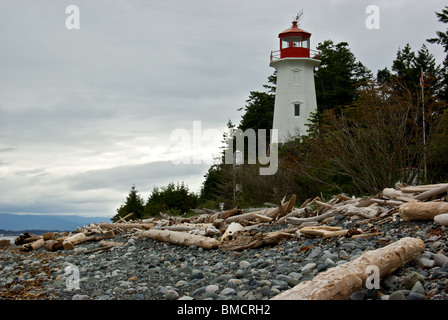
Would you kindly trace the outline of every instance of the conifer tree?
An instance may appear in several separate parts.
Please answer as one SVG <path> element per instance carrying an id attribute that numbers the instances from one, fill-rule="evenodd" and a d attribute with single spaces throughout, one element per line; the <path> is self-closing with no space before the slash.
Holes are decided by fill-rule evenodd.
<path id="1" fill-rule="evenodd" d="M 443 62 L 444 67 L 442 73 L 443 71 L 442 89 L 441 87 L 440 97 L 448 103 L 448 27 L 446 31 L 437 31 L 436 33 L 437 37 L 428 39 L 426 40 L 430 43 L 434 43 L 442 45 L 446 54 L 446 56 Z M 448 6 L 444 6 L 446 7 L 440 12 L 435 12 L 439 22 L 446 24 L 448 24 Z"/>
<path id="2" fill-rule="evenodd" d="M 120 206 L 117 210 L 117 214 L 110 219 L 114 222 L 117 221 L 121 217 L 123 217 L 131 213 L 133 213 L 132 219 L 137 219 L 143 217 L 144 205 L 144 201 L 142 197 L 138 194 L 138 190 L 136 190 L 135 185 L 133 185 L 128 195 L 124 204 Z"/>

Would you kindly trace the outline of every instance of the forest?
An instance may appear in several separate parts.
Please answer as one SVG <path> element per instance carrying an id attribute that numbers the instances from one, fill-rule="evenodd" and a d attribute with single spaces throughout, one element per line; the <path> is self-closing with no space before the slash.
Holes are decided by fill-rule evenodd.
<path id="1" fill-rule="evenodd" d="M 157 215 L 160 211 L 176 215 L 184 214 L 195 208 L 218 208 L 223 202 L 225 208 L 260 206 L 264 203 L 274 201 L 273 187 L 282 195 L 296 194 L 298 203 L 318 194 L 323 198 L 339 193 L 362 195 L 372 195 L 399 182 L 409 185 L 448 182 L 448 5 L 434 16 L 446 30 L 436 31 L 433 38 L 423 39 L 421 47 L 416 49 L 407 44 L 399 47 L 390 68 L 378 69 L 376 74 L 355 57 L 347 42 L 334 43 L 331 39 L 324 41 L 315 48 L 321 52 L 321 64 L 315 68 L 316 95 L 318 108 L 309 120 L 307 135 L 293 137 L 278 148 L 278 171 L 273 175 L 259 175 L 259 169 L 262 164 L 248 164 L 246 151 L 245 163 L 238 166 L 224 163 L 225 151 L 237 130 L 266 129 L 268 133 L 272 126 L 276 86 L 276 76 L 275 71 L 268 79 L 262 90 L 250 92 L 245 105 L 239 108 L 243 113 L 239 124 L 227 122 L 227 131 L 223 133 L 223 146 L 221 162 L 211 166 L 206 174 L 199 194 L 192 193 L 184 183 L 171 183 L 164 187 L 155 187 L 146 201 L 140 196 L 136 187 L 132 187 L 126 200 L 111 221 L 116 221 L 132 212 L 134 218 Z M 437 64 L 426 43 L 441 45 L 446 55 L 441 65 Z"/>

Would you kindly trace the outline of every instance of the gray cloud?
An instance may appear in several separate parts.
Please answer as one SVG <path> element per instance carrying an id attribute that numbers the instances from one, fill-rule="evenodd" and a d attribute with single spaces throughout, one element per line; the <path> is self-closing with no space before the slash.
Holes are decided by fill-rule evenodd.
<path id="1" fill-rule="evenodd" d="M 442 28 L 433 13 L 442 9 L 445 4 L 442 0 L 375 1 L 335 0 L 331 1 L 257 0 L 128 1 L 82 0 L 76 2 L 80 9 L 81 30 L 67 30 L 65 26 L 65 9 L 73 1 L 33 0 L 2 0 L 0 4 L 0 97 L 0 180 L 0 210 L 14 212 L 91 214 L 113 215 L 133 183 L 145 194 L 155 185 L 163 186 L 172 181 L 184 181 L 197 192 L 208 165 L 173 165 L 170 160 L 173 151 L 170 133 L 179 128 L 191 132 L 193 121 L 201 121 L 203 127 L 224 130 L 228 119 L 238 123 L 242 114 L 236 110 L 244 105 L 250 91 L 262 90 L 273 70 L 269 65 L 269 52 L 278 49 L 278 33 L 288 28 L 297 11 L 304 9 L 303 28 L 312 32 L 312 47 L 325 40 L 347 41 L 356 57 L 374 72 L 391 64 L 399 47 L 409 42 L 415 50 Z M 379 6 L 381 14 L 381 30 L 365 29 L 365 8 L 371 3 Z M 442 48 L 427 44 L 440 63 L 444 55 Z"/>

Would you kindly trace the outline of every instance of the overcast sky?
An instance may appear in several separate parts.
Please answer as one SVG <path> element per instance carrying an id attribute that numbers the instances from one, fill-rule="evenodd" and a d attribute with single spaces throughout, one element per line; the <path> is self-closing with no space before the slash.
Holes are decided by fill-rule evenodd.
<path id="1" fill-rule="evenodd" d="M 278 49 L 278 33 L 289 28 L 295 14 L 303 8 L 302 28 L 312 33 L 311 48 L 329 38 L 336 43 L 346 41 L 357 58 L 376 74 L 377 70 L 390 66 L 398 49 L 409 43 L 415 51 L 425 43 L 440 64 L 444 55 L 442 48 L 425 42 L 438 30 L 445 30 L 447 26 L 438 22 L 434 12 L 442 9 L 448 2 L 439 0 L 369 0 L 305 0 L 170 0 L 74 1 L 0 0 L 0 213 L 73 214 L 112 217 L 134 183 L 145 199 L 154 186 L 165 186 L 170 182 L 185 182 L 192 191 L 198 191 L 213 157 L 219 153 L 219 140 L 229 118 L 238 125 L 242 112 L 236 109 L 244 106 L 250 91 L 261 90 L 274 70 L 269 67 L 269 51 Z M 367 5 L 376 5 L 380 10 L 380 30 L 367 29 L 365 23 L 369 15 L 365 13 Z M 66 25 L 68 5 L 77 5 L 80 11 L 80 29 L 68 30 Z M 191 133 L 191 143 L 180 142 L 172 137 L 175 132 Z M 192 155 L 190 163 L 175 164 L 180 155 Z"/>

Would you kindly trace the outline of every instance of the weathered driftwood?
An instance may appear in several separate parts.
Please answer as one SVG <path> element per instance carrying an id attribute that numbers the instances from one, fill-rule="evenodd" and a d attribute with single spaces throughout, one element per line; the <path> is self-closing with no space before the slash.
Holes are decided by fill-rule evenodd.
<path id="1" fill-rule="evenodd" d="M 401 206 L 399 210 L 399 214 L 401 218 L 406 221 L 423 220 L 432 220 L 436 216 L 440 214 L 448 213 L 448 202 L 424 202 L 414 201 L 405 204 Z"/>
<path id="2" fill-rule="evenodd" d="M 119 242 L 111 241 L 101 240 L 99 243 L 100 246 L 103 247 L 114 247 L 123 246 L 124 244 L 124 242 Z"/>
<path id="3" fill-rule="evenodd" d="M 324 239 L 329 237 L 340 236 L 344 236 L 347 234 L 348 230 L 344 229 L 344 231 L 341 227 L 321 226 L 312 226 L 308 227 L 304 227 L 300 229 L 299 230 L 301 235 L 312 237 L 318 236 L 324 238 Z"/>
<path id="4" fill-rule="evenodd" d="M 87 236 L 83 233 L 77 233 L 67 238 L 62 242 L 62 246 L 67 250 L 72 250 L 76 244 L 83 243 L 81 242 L 87 241 Z"/>
<path id="5" fill-rule="evenodd" d="M 289 218 L 303 216 L 308 216 L 312 213 L 312 209 L 309 207 L 305 207 L 297 209 L 291 211 L 291 212 L 280 218 L 276 221 L 277 224 L 281 224 L 284 223 L 289 222 Z"/>
<path id="6" fill-rule="evenodd" d="M 275 296 L 272 300 L 341 300 L 348 299 L 353 292 L 360 290 L 365 283 L 368 277 L 372 275 L 371 267 L 375 265 L 378 269 L 380 278 L 385 276 L 393 272 L 398 268 L 407 263 L 414 260 L 426 248 L 424 243 L 421 239 L 405 237 L 399 240 L 382 248 L 365 252 L 359 257 L 342 265 L 330 269 L 315 276 L 312 280 L 302 282 L 294 287 Z"/>
<path id="7" fill-rule="evenodd" d="M 218 247 L 220 243 L 219 241 L 213 238 L 209 237 L 196 235 L 183 232 L 174 231 L 166 230 L 146 230 L 141 235 L 142 237 L 174 244 L 186 246 L 194 245 L 208 249 L 213 249 Z"/>
<path id="8" fill-rule="evenodd" d="M 350 204 L 345 204 L 337 207 L 339 212 L 345 215 L 355 215 L 360 216 L 366 218 L 371 218 L 377 215 L 379 212 L 378 208 L 376 208 L 371 206 L 367 207 L 356 207 L 355 205 L 348 203 Z"/>
<path id="9" fill-rule="evenodd" d="M 376 203 L 382 205 L 394 206 L 398 206 L 403 204 L 403 201 L 398 200 L 394 200 L 378 199 L 373 198 L 369 200 L 374 203 Z"/>
<path id="10" fill-rule="evenodd" d="M 44 233 L 42 236 L 45 241 L 48 240 L 55 240 L 56 238 L 56 234 L 53 232 L 47 232 L 49 233 Z"/>
<path id="11" fill-rule="evenodd" d="M 429 190 L 423 192 L 413 197 L 413 199 L 420 200 L 425 200 L 430 198 L 434 196 L 437 196 L 444 193 L 447 193 L 448 188 L 448 184 L 443 184 L 433 188 L 432 188 Z"/>
<path id="12" fill-rule="evenodd" d="M 291 233 L 296 232 L 297 228 L 292 229 L 275 231 L 267 233 L 258 232 L 254 230 L 250 231 L 239 231 L 238 236 L 229 241 L 221 242 L 220 249 L 227 251 L 242 251 L 248 249 L 260 247 L 260 246 L 277 244 L 283 240 L 292 238 L 295 236 Z"/>
<path id="13" fill-rule="evenodd" d="M 52 239 L 48 240 L 46 240 L 44 244 L 45 248 L 49 251 L 55 251 L 61 249 L 62 249 L 62 243 L 60 241 Z"/>
<path id="14" fill-rule="evenodd" d="M 382 192 L 382 197 L 393 200 L 398 200 L 402 201 L 407 202 L 412 200 L 412 198 L 408 195 L 399 190 L 398 190 L 391 188 L 384 188 Z"/>
<path id="15" fill-rule="evenodd" d="M 148 230 L 156 226 L 156 224 L 154 223 L 102 223 L 98 226 L 102 229 L 109 230 L 113 230 L 117 228 L 124 229 L 134 229 L 132 228 Z"/>
<path id="16" fill-rule="evenodd" d="M 44 246 L 45 241 L 44 241 L 42 237 L 40 237 L 40 238 L 32 242 L 24 243 L 20 249 L 22 251 L 30 251 L 39 249 Z M 30 239 L 29 237 L 28 239 Z"/>
<path id="17" fill-rule="evenodd" d="M 442 184 L 429 184 L 425 185 L 409 186 L 401 186 L 399 190 L 405 193 L 419 193 L 434 189 L 442 185 L 445 185 L 445 183 L 440 183 Z"/>
<path id="18" fill-rule="evenodd" d="M 9 247 L 11 244 L 10 240 L 6 239 L 1 239 L 0 242 L 0 248 L 2 248 Z"/>
<path id="19" fill-rule="evenodd" d="M 332 210 L 330 211 L 317 216 L 305 218 L 289 217 L 287 218 L 287 222 L 294 224 L 299 224 L 309 222 L 318 222 L 324 220 L 333 216 L 339 211 L 336 210 Z M 298 210 L 303 210 L 301 209 L 300 209 Z"/>
<path id="20" fill-rule="evenodd" d="M 221 240 L 221 243 L 224 242 L 232 240 L 236 235 L 237 233 L 242 231 L 244 229 L 242 225 L 236 222 L 231 222 L 233 223 L 229 224 L 226 230 L 222 236 L 220 240 Z"/>
<path id="21" fill-rule="evenodd" d="M 254 220 L 261 215 L 269 217 L 275 219 L 279 215 L 280 211 L 279 207 L 270 208 L 259 210 L 254 211 L 233 216 L 232 216 L 224 220 L 228 224 L 234 222 L 241 222 L 245 220 L 249 221 Z M 280 206 L 285 214 L 287 214 L 291 212 L 294 206 L 296 199 L 296 197 L 294 194 L 289 201 L 284 203 Z"/>
<path id="22" fill-rule="evenodd" d="M 125 223 L 126 223 L 126 219 L 130 217 L 135 213 L 132 212 L 130 213 L 124 217 L 120 217 L 119 220 L 120 222 Z"/>

